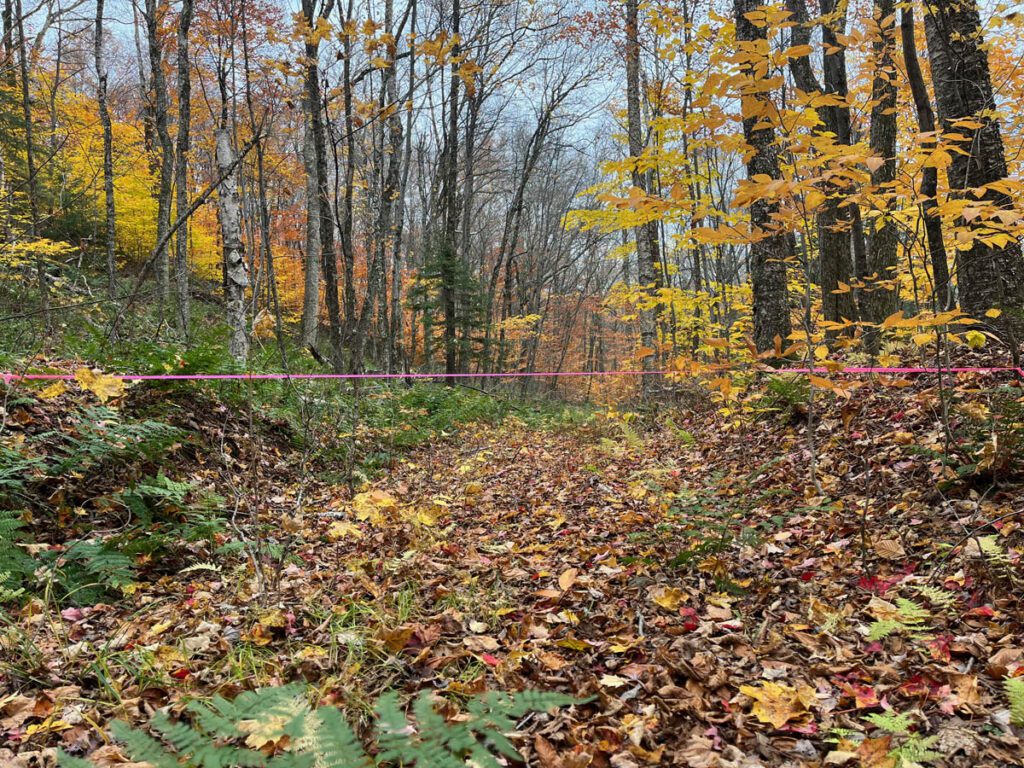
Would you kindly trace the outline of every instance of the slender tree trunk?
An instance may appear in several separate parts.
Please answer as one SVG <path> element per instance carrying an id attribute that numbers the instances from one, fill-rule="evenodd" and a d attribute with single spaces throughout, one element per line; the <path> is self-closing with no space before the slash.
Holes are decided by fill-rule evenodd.
<path id="1" fill-rule="evenodd" d="M 159 179 L 156 241 L 161 241 L 169 228 L 170 222 L 173 175 L 174 148 L 169 129 L 169 100 L 165 75 L 163 69 L 163 53 L 159 33 L 159 24 L 166 7 L 163 0 L 145 0 L 145 18 L 152 85 L 154 94 L 154 120 L 161 153 L 159 168 Z M 157 282 L 157 293 L 161 320 L 170 299 L 169 266 L 168 250 L 164 246 L 158 255 L 154 266 Z"/>
<path id="2" fill-rule="evenodd" d="M 332 363 L 335 371 L 341 373 L 344 368 L 342 336 L 334 230 L 334 223 L 327 166 L 327 143 L 323 117 L 323 98 L 321 92 L 319 72 L 319 44 L 314 40 L 308 39 L 305 44 L 305 92 L 309 103 L 314 149 L 318 195 L 320 252 L 332 352 Z M 313 0 L 302 0 L 302 11 L 310 30 L 315 29 L 318 19 Z M 321 13 L 322 18 L 328 16 L 333 7 L 332 3 L 327 5 Z"/>
<path id="3" fill-rule="evenodd" d="M 878 37 L 873 44 L 874 66 L 870 131 L 871 156 L 882 163 L 872 171 L 871 178 L 875 207 L 879 210 L 880 220 L 873 223 L 868 243 L 869 262 L 863 309 L 863 318 L 877 325 L 896 310 L 898 298 L 896 283 L 897 252 L 898 242 L 896 224 L 891 215 L 896 175 L 897 102 L 896 73 L 894 64 L 895 34 L 895 0 L 875 0 L 874 13 Z M 866 336 L 870 352 L 877 353 L 881 334 L 872 328 Z"/>
<path id="4" fill-rule="evenodd" d="M 344 341 L 346 350 L 350 355 L 352 369 L 362 368 L 362 340 L 357 332 L 358 323 L 355 278 L 354 211 L 353 205 L 356 162 L 356 127 L 354 97 L 351 72 L 353 47 L 352 36 L 345 35 L 342 42 L 342 102 L 344 122 L 343 140 L 345 149 L 344 175 L 339 167 L 336 146 L 334 155 L 336 187 L 335 203 L 338 218 L 343 274 Z M 353 19 L 353 1 L 349 0 L 345 14 L 340 20 L 343 26 Z M 343 183 L 340 201 L 337 191 L 337 180 Z"/>
<path id="5" fill-rule="evenodd" d="M 750 253 L 753 290 L 754 340 L 758 352 L 772 350 L 785 341 L 792 331 L 786 280 L 786 261 L 792 254 L 792 236 L 778 230 L 775 219 L 779 209 L 778 202 L 759 198 L 750 203 L 751 237 Z M 751 150 L 748 154 L 747 167 L 748 179 L 763 175 L 773 179 L 781 178 L 775 131 L 771 125 L 766 125 L 765 94 L 758 83 L 752 66 L 746 65 L 740 68 L 750 81 L 742 96 L 744 137 Z M 751 46 L 766 39 L 765 29 L 751 22 L 747 15 L 764 6 L 761 0 L 734 0 L 737 42 L 741 48 L 747 43 Z"/>
<path id="6" fill-rule="evenodd" d="M 440 257 L 441 285 L 441 303 L 445 315 L 444 334 L 445 373 L 451 374 L 457 373 L 457 341 L 456 290 L 457 261 L 459 257 L 457 250 L 457 236 L 460 209 L 457 188 L 459 141 L 458 137 L 460 76 L 458 59 L 462 47 L 456 41 L 451 50 L 450 84 L 449 88 L 447 152 L 442 198 L 444 206 L 445 224 Z M 452 0 L 452 36 L 457 41 L 461 31 L 461 0 Z M 450 386 L 456 383 L 452 377 L 445 380 Z"/>
<path id="7" fill-rule="evenodd" d="M 216 160 L 222 180 L 218 188 L 219 210 L 224 262 L 227 276 L 226 296 L 227 320 L 230 330 L 229 352 L 236 361 L 243 364 L 247 359 L 249 342 L 246 328 L 245 293 L 249 285 L 248 268 L 242 236 L 241 205 L 238 188 L 237 169 L 234 165 L 234 152 L 231 141 L 231 133 L 229 127 L 221 127 L 216 134 Z"/>
<path id="8" fill-rule="evenodd" d="M 639 0 L 626 0 L 625 32 L 626 36 L 625 56 L 626 72 L 627 128 L 629 151 L 633 161 L 632 184 L 646 194 L 650 193 L 652 186 L 651 171 L 640 169 L 641 157 L 645 148 L 644 131 L 641 118 L 639 22 L 638 15 Z M 638 267 L 638 281 L 643 292 L 653 300 L 660 285 L 660 258 L 658 254 L 658 240 L 656 223 L 652 221 L 638 226 L 635 231 Z M 657 360 L 657 317 L 653 308 L 641 306 L 639 311 L 640 325 L 641 364 L 644 371 L 652 370 Z M 641 382 L 643 392 L 648 389 L 651 377 L 642 377 Z"/>
<path id="9" fill-rule="evenodd" d="M 852 284 L 856 264 L 866 261 L 860 211 L 858 205 L 842 205 L 849 191 L 835 181 L 824 181 L 821 186 L 826 197 L 817 218 L 819 248 L 818 279 L 822 294 L 822 313 L 825 320 L 836 323 L 855 320 L 858 314 L 852 291 L 839 291 L 840 283 Z M 808 94 L 817 93 L 827 94 L 841 100 L 841 104 L 830 104 L 820 108 L 821 125 L 814 130 L 820 135 L 830 133 L 837 144 L 848 146 L 852 143 L 850 110 L 846 102 L 848 94 L 845 53 L 845 47 L 840 41 L 846 26 L 846 0 L 837 8 L 836 0 L 821 0 L 822 12 L 827 18 L 822 24 L 823 60 L 823 75 L 821 84 L 813 72 L 809 56 L 795 57 L 789 61 L 796 87 Z M 787 7 L 793 15 L 792 45 L 805 46 L 811 42 L 811 22 L 807 19 L 806 0 L 787 0 Z M 866 271 L 866 264 L 857 273 Z"/>
<path id="10" fill-rule="evenodd" d="M 107 88 L 108 76 L 104 61 L 104 0 L 97 0 L 96 7 L 94 53 L 94 58 L 97 77 L 97 102 L 103 137 L 103 179 L 105 202 L 106 263 L 108 288 L 108 295 L 112 300 L 116 295 L 116 262 L 115 258 L 116 236 L 116 214 L 114 188 L 112 124 L 107 99 Z"/>
<path id="11" fill-rule="evenodd" d="M 947 252 L 944 244 L 942 223 L 938 209 L 938 168 L 931 166 L 923 169 L 920 189 L 922 218 L 924 222 L 927 245 L 932 269 L 934 302 L 938 310 L 947 310 L 955 307 L 955 299 L 950 277 Z M 929 136 L 925 146 L 935 146 L 936 121 L 930 98 L 918 59 L 913 4 L 908 4 L 902 9 L 901 32 L 904 61 L 909 83 L 916 108 L 919 132 Z"/>
<path id="12" fill-rule="evenodd" d="M 305 249 L 305 267 L 302 324 L 302 341 L 304 346 L 315 345 L 317 341 L 320 309 L 320 270 L 321 258 L 319 233 L 320 227 L 319 195 L 315 145 L 313 136 L 311 111 L 318 107 L 309 103 L 308 95 L 304 100 L 304 118 L 305 122 L 302 153 L 305 174 L 306 204 Z"/>
<path id="13" fill-rule="evenodd" d="M 265 167 L 265 141 L 262 121 L 258 121 L 252 90 L 252 82 L 246 9 L 243 4 L 240 12 L 244 73 L 244 90 L 250 130 L 252 134 L 256 152 L 256 176 L 259 234 L 261 260 L 266 270 L 268 290 L 268 304 L 274 309 L 275 333 L 282 365 L 287 371 L 288 363 L 272 245 L 272 229 L 270 209 L 268 200 Z"/>
<path id="14" fill-rule="evenodd" d="M 4 0 L 0 18 L 2 18 L 2 77 L 12 90 L 16 85 L 16 70 L 14 48 L 14 13 L 12 0 Z"/>
<path id="15" fill-rule="evenodd" d="M 996 108 L 987 53 L 983 38 L 976 0 L 947 0 L 940 4 L 926 3 L 925 25 L 935 94 L 943 130 L 964 136 L 963 140 L 950 140 L 956 147 L 947 174 L 952 194 L 962 197 L 968 195 L 968 190 L 986 188 L 981 203 L 996 209 L 1012 211 L 1015 203 L 1006 193 L 988 186 L 1005 179 L 1008 173 L 999 125 L 992 115 Z M 1019 242 L 1014 237 L 1002 246 L 986 242 L 980 229 L 993 225 L 988 216 L 961 222 L 957 225 L 966 230 L 974 230 L 970 248 L 957 252 L 957 272 L 962 308 L 969 315 L 979 319 L 991 308 L 1001 309 L 1003 314 L 997 322 L 1015 349 L 1024 334 L 1024 263 Z M 968 121 L 970 126 L 958 126 L 959 121 Z"/>
<path id="16" fill-rule="evenodd" d="M 404 149 L 400 146 L 392 145 L 392 152 L 402 152 L 402 174 L 396 202 L 395 236 L 392 248 L 392 273 L 391 318 L 389 348 L 389 373 L 397 370 L 403 336 L 404 319 L 401 302 L 402 290 L 402 264 L 405 203 L 412 157 L 412 123 L 414 114 L 411 106 L 415 85 L 415 46 L 410 45 L 408 81 L 406 92 L 407 111 L 404 138 Z M 417 9 L 417 0 L 411 0 L 411 33 L 414 37 L 416 33 Z M 397 108 L 391 118 L 398 122 L 398 128 L 391 130 L 392 139 L 401 135 L 402 128 L 400 115 Z M 413 331 L 412 336 L 415 341 L 415 321 L 411 325 Z"/>
<path id="17" fill-rule="evenodd" d="M 190 150 L 191 92 L 191 79 L 189 49 L 189 34 L 193 16 L 193 0 L 182 0 L 177 37 L 178 103 L 178 128 L 176 146 L 175 180 L 176 192 L 176 211 L 178 216 L 189 207 L 188 157 Z M 188 254 L 188 223 L 184 222 L 176 234 L 175 275 L 178 326 L 187 343 L 190 332 L 190 300 Z"/>
<path id="18" fill-rule="evenodd" d="M 39 222 L 37 172 L 35 161 L 34 125 L 32 112 L 29 73 L 28 51 L 24 32 L 23 13 L 21 0 L 16 0 L 15 10 L 18 41 L 18 59 L 22 117 L 24 124 L 28 202 L 29 208 L 29 234 L 34 239 L 38 234 Z M 40 294 L 40 309 L 45 329 L 49 331 L 51 325 L 49 285 L 45 262 L 41 255 L 37 255 L 35 260 L 38 289 Z"/>

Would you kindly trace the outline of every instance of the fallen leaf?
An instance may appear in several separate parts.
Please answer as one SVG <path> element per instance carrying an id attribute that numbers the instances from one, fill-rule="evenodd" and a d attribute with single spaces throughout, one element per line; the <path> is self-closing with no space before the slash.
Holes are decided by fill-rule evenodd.
<path id="1" fill-rule="evenodd" d="M 815 690 L 804 683 L 797 687 L 767 681 L 760 687 L 745 685 L 740 687 L 740 692 L 754 700 L 752 712 L 760 722 L 771 724 L 776 728 L 782 728 L 792 720 L 803 718 L 809 714 L 808 708 L 816 701 Z"/>

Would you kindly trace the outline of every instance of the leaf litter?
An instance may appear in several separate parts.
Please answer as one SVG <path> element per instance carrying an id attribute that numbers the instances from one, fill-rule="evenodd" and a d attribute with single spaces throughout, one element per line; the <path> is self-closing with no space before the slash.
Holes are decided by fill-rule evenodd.
<path id="1" fill-rule="evenodd" d="M 614 441 L 603 425 L 541 430 L 510 417 L 498 428 L 481 426 L 396 459 L 385 477 L 355 491 L 313 478 L 299 479 L 286 441 L 263 441 L 255 454 L 243 418 L 185 416 L 210 443 L 235 446 L 219 464 L 191 446 L 181 449 L 192 480 L 222 489 L 247 474 L 242 510 L 278 524 L 295 547 L 269 598 L 244 560 L 200 563 L 131 585 L 131 600 L 68 608 L 56 616 L 37 600 L 27 603 L 4 629 L 4 654 L 29 637 L 38 667 L 0 678 L 0 754 L 7 765 L 29 765 L 61 746 L 105 765 L 126 764 L 102 731 L 115 716 L 142 723 L 161 706 L 180 711 L 186 699 L 305 678 L 324 700 L 359 714 L 380 691 L 431 688 L 456 698 L 488 689 L 555 688 L 587 702 L 524 722 L 517 740 L 526 758 L 545 768 L 666 765 L 713 767 L 845 765 L 888 768 L 902 761 L 899 745 L 927 737 L 943 766 L 1021 765 L 1021 729 L 1012 724 L 1002 681 L 1024 675 L 1020 570 L 1022 542 L 1020 477 L 981 490 L 968 483 L 944 485 L 948 468 L 933 454 L 915 448 L 942 441 L 926 387 L 861 387 L 857 413 L 826 413 L 817 425 L 817 484 L 810 479 L 806 420 L 760 420 L 728 430 L 709 412 L 676 415 L 688 438 L 680 441 L 677 428 L 651 430 L 639 441 Z M 51 421 L 57 394 L 30 407 L 32 421 Z"/>

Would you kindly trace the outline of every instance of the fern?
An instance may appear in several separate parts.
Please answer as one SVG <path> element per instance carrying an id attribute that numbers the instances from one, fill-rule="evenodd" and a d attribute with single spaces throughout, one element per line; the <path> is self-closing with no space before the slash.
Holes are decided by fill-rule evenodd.
<path id="1" fill-rule="evenodd" d="M 18 589 L 21 585 L 34 571 L 36 566 L 35 561 L 17 544 L 21 539 L 26 538 L 24 531 L 25 525 L 20 512 L 0 510 L 0 573 L 4 573 L 4 578 L 0 579 L 0 585 L 12 590 Z M 0 602 L 7 602 L 11 598 L 0 600 Z"/>
<path id="2" fill-rule="evenodd" d="M 24 589 L 17 586 L 17 580 L 8 572 L 0 571 L 0 604 L 12 602 L 20 598 L 24 593 Z"/>
<path id="3" fill-rule="evenodd" d="M 40 458 L 27 456 L 21 451 L 0 445 L 0 499 L 9 498 L 19 495 L 24 492 L 26 480 L 33 475 L 43 474 L 46 469 L 45 462 Z"/>
<path id="4" fill-rule="evenodd" d="M 928 620 L 931 616 L 930 611 L 916 603 L 906 598 L 898 597 L 895 602 L 899 610 L 900 618 L 903 623 L 907 625 L 915 625 L 920 624 Z"/>
<path id="5" fill-rule="evenodd" d="M 956 596 L 954 593 L 944 589 L 927 585 L 917 585 L 913 587 L 916 592 L 923 596 L 932 604 L 945 610 L 951 609 L 956 600 Z"/>
<path id="6" fill-rule="evenodd" d="M 636 449 L 643 446 L 643 441 L 635 429 L 625 420 L 620 420 L 618 425 L 627 446 L 632 449 Z"/>
<path id="7" fill-rule="evenodd" d="M 906 598 L 896 598 L 895 603 L 898 613 L 895 617 L 876 620 L 869 626 L 868 639 L 872 641 L 877 641 L 894 634 L 909 634 L 916 637 L 927 637 L 926 633 L 920 631 L 927 628 L 923 626 L 931 616 L 930 611 L 922 606 Z"/>
<path id="8" fill-rule="evenodd" d="M 907 735 L 910 733 L 911 719 L 911 715 L 906 713 L 882 712 L 880 713 L 873 713 L 866 716 L 865 721 L 889 734 L 896 735 Z"/>
<path id="9" fill-rule="evenodd" d="M 992 562 L 1001 565 L 1010 565 L 1010 559 L 1007 553 L 995 535 L 980 536 L 974 540 L 976 542 L 981 554 Z"/>
<path id="10" fill-rule="evenodd" d="M 683 445 L 690 446 L 696 444 L 696 439 L 691 432 L 677 426 L 671 417 L 666 417 L 664 424 L 680 441 Z"/>
<path id="11" fill-rule="evenodd" d="M 888 619 L 875 621 L 870 625 L 868 635 L 868 640 L 873 642 L 881 640 L 892 634 L 902 631 L 906 626 L 898 620 Z"/>
<path id="12" fill-rule="evenodd" d="M 436 709 L 432 692 L 423 690 L 413 701 L 411 718 L 403 712 L 397 693 L 384 694 L 376 705 L 376 757 L 372 760 L 341 712 L 333 707 L 310 708 L 299 685 L 245 692 L 231 702 L 219 696 L 206 703 L 193 702 L 186 708 L 192 722 L 174 721 L 162 711 L 153 718 L 152 727 L 161 740 L 118 721 L 111 727 L 115 737 L 124 744 L 131 759 L 149 763 L 155 768 L 370 768 L 375 765 L 399 765 L 420 768 L 465 768 L 468 760 L 480 768 L 501 768 L 504 764 L 494 754 L 517 760 L 521 757 L 505 734 L 516 729 L 516 719 L 528 712 L 572 704 L 573 699 L 559 694 L 530 691 L 514 694 L 491 693 L 468 700 L 465 717 L 451 723 Z M 60 768 L 85 768 L 89 762 L 60 753 Z M 271 757 L 265 754 L 267 745 L 277 745 L 279 753 Z"/>
<path id="13" fill-rule="evenodd" d="M 944 755 L 930 748 L 939 740 L 937 736 L 922 737 L 918 734 L 911 734 L 906 742 L 890 751 L 888 756 L 895 760 L 895 768 L 911 768 L 927 762 L 931 762 L 942 759 Z"/>
<path id="14" fill-rule="evenodd" d="M 55 438 L 61 441 L 60 452 L 64 455 L 50 471 L 56 474 L 65 474 L 71 472 L 81 472 L 122 457 L 135 457 L 140 454 L 152 459 L 185 435 L 183 431 L 166 423 L 154 421 L 123 422 L 118 412 L 108 407 L 94 407 L 83 410 L 74 435 L 63 432 L 50 432 L 40 435 L 37 439 L 44 440 Z"/>
<path id="15" fill-rule="evenodd" d="M 1003 685 L 1009 701 L 1011 722 L 1015 725 L 1024 727 L 1024 678 L 1006 678 Z"/>

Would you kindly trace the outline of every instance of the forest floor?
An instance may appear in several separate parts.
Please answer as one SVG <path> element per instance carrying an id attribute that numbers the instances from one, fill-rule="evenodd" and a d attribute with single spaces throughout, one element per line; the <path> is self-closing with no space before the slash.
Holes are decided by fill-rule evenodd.
<path id="1" fill-rule="evenodd" d="M 51 610 L 46 598 L 10 612 L 0 673 L 0 762 L 29 766 L 57 745 L 107 766 L 126 764 L 102 731 L 113 717 L 143 724 L 159 706 L 179 712 L 186 698 L 302 679 L 359 720 L 380 691 L 433 689 L 454 699 L 487 689 L 537 688 L 567 692 L 588 702 L 526 720 L 515 739 L 529 765 L 551 768 L 677 766 L 1003 766 L 1024 764 L 1024 731 L 1012 725 L 1003 678 L 1024 674 L 1024 592 L 1021 588 L 1024 511 L 1023 479 L 980 465 L 958 475 L 942 459 L 945 435 L 932 382 L 864 382 L 852 400 L 832 404 L 814 424 L 812 445 L 803 409 L 737 423 L 707 407 L 624 427 L 615 419 L 540 427 L 510 415 L 500 423 L 471 426 L 395 458 L 389 471 L 353 491 L 301 465 L 286 436 L 252 441 L 251 424 L 212 405 L 180 415 L 221 457 L 186 446 L 175 461 L 180 471 L 233 501 L 235 531 L 254 509 L 276 530 L 277 558 L 195 559 L 129 585 L 129 598 Z M 57 410 L 73 393 L 12 408 L 14 428 L 35 433 L 62 428 Z M 994 380 L 977 377 L 961 383 L 957 408 L 969 414 L 971 405 Z"/>

